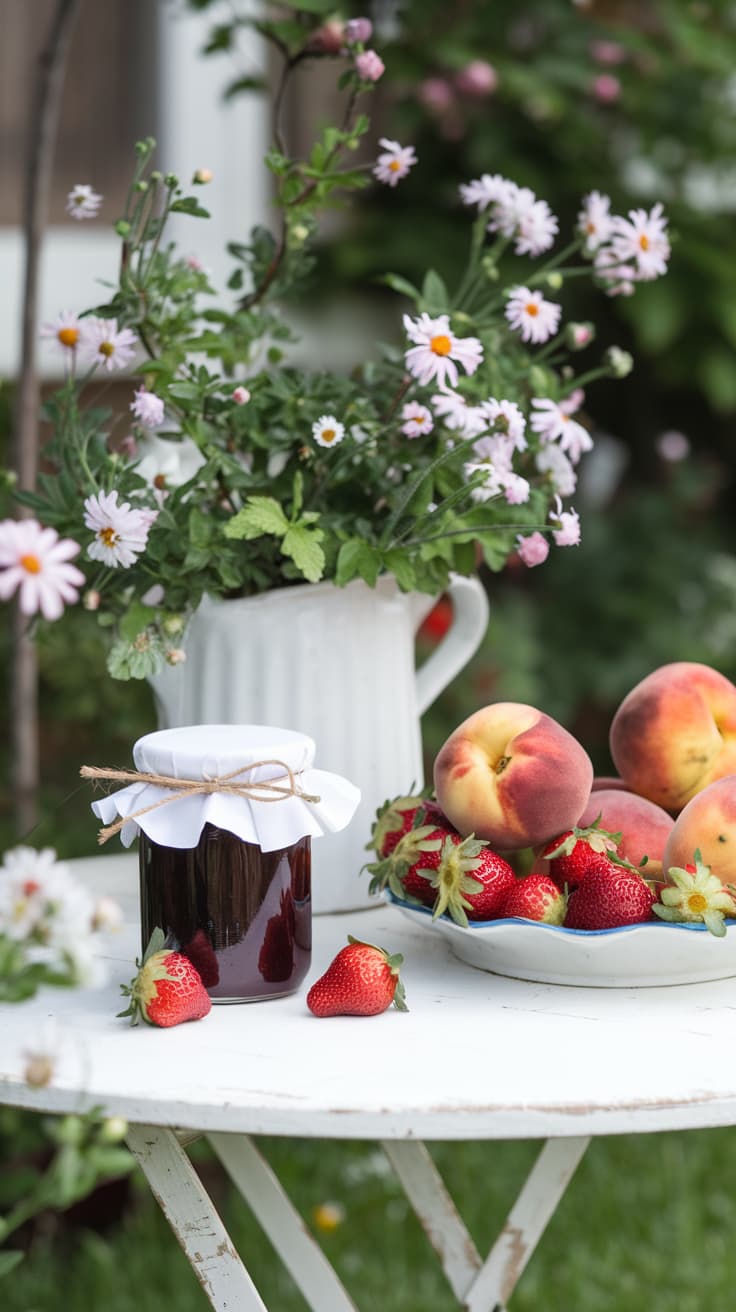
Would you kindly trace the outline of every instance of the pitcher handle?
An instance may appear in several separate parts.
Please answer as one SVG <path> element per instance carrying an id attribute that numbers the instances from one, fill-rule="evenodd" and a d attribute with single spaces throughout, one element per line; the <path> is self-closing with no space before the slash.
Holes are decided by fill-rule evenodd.
<path id="1" fill-rule="evenodd" d="M 478 578 L 453 575 L 447 590 L 453 609 L 453 622 L 445 636 L 416 674 L 417 701 L 419 714 L 423 714 L 476 652 L 486 633 L 489 613 L 489 603 L 485 589 Z"/>

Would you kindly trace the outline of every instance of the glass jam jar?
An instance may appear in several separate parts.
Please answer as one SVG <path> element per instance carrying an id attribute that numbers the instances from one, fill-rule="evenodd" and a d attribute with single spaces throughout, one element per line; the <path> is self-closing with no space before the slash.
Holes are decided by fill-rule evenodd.
<path id="1" fill-rule="evenodd" d="M 264 853 L 258 844 L 244 841 L 232 833 L 206 822 L 195 848 L 174 848 L 154 842 L 143 832 L 140 836 L 140 893 L 142 940 L 145 945 L 156 926 L 163 928 L 167 944 L 191 958 L 214 1002 L 240 1002 L 283 996 L 296 990 L 308 972 L 311 959 L 311 838 L 306 835 L 281 849 Z"/>

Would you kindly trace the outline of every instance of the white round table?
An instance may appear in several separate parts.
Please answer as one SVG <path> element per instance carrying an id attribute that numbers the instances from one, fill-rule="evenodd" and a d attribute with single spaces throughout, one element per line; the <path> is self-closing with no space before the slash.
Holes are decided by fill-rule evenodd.
<path id="1" fill-rule="evenodd" d="M 129 1142 L 214 1308 L 222 1312 L 264 1312 L 265 1307 L 183 1149 L 188 1140 L 205 1133 L 241 1193 L 252 1207 L 314 1312 L 347 1312 L 355 1306 L 249 1136 L 272 1135 L 380 1140 L 441 1260 L 459 1306 L 470 1312 L 490 1312 L 505 1305 L 593 1135 L 711 1127 L 736 1123 L 736 980 L 652 989 L 571 988 L 516 981 L 477 970 L 453 958 L 442 938 L 415 926 L 392 907 L 315 918 L 312 970 L 306 984 L 292 997 L 239 1006 L 215 1006 L 206 1020 L 164 1031 L 115 1019 L 121 1007 L 119 984 L 129 981 L 139 952 L 137 859 L 128 855 L 94 857 L 71 865 L 89 888 L 116 896 L 126 911 L 125 927 L 111 942 L 109 985 L 98 991 L 45 990 L 26 1004 L 2 1007 L 0 1102 L 48 1112 L 82 1111 L 98 1106 L 129 1121 Z M 421 1140 L 473 1139 L 538 1138 L 546 1141 L 498 1239 L 484 1261 L 476 1250 Z M 346 942 L 348 933 L 403 953 L 408 1014 L 391 1010 L 374 1019 L 339 1017 L 318 1021 L 305 1008 L 306 989 Z M 59 1028 L 59 1058 L 52 1084 L 35 1090 L 23 1082 L 24 1048 L 51 1016 Z"/>

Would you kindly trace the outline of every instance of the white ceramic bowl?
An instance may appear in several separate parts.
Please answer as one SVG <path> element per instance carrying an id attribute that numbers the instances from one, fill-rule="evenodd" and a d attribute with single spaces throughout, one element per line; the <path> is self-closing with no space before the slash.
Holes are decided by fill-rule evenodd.
<path id="1" fill-rule="evenodd" d="M 724 938 L 715 937 L 701 924 L 675 924 L 656 921 L 599 931 L 575 930 L 517 918 L 471 923 L 466 930 L 445 916 L 432 921 L 431 911 L 399 900 L 386 890 L 383 898 L 423 930 L 444 936 L 453 954 L 474 967 L 498 974 L 536 982 L 579 986 L 616 987 L 679 985 L 736 976 L 736 921 L 728 921 L 729 928 Z"/>

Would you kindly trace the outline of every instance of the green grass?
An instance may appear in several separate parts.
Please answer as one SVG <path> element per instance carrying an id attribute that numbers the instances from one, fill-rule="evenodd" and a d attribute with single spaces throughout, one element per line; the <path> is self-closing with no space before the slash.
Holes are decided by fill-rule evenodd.
<path id="1" fill-rule="evenodd" d="M 736 1279 L 736 1134 L 731 1129 L 594 1140 L 510 1302 L 513 1312 L 732 1312 Z M 413 1213 L 376 1144 L 267 1139 L 260 1143 L 300 1211 L 313 1226 L 312 1210 L 323 1201 L 342 1203 L 345 1222 L 320 1240 L 362 1312 L 451 1312 L 457 1306 Z M 3 1312 L 8 1312 L 137 1312 L 205 1312 L 208 1304 L 162 1217 L 142 1183 L 137 1182 L 133 1206 L 112 1235 L 60 1230 L 54 1242 L 36 1239 L 25 1261 L 2 1286 Z M 483 1256 L 487 1252 L 539 1148 L 534 1143 L 434 1144 L 431 1151 Z M 192 1152 L 268 1307 L 275 1312 L 305 1312 L 306 1307 L 244 1204 L 234 1195 L 207 1149 L 200 1143 Z"/>

